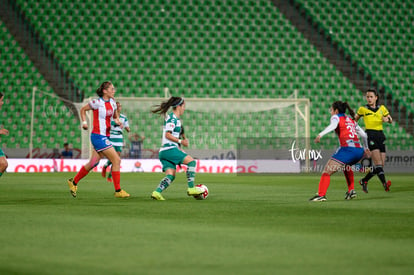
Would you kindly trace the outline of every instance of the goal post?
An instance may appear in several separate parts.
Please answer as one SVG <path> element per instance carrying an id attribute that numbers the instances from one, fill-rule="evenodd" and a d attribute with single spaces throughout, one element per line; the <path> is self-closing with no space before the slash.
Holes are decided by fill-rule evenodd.
<path id="1" fill-rule="evenodd" d="M 31 95 L 27 93 L 27 104 L 30 100 L 30 106 L 24 105 L 22 109 L 27 112 L 28 118 L 18 114 L 21 118 L 21 122 L 24 123 L 29 120 L 31 124 L 26 128 L 29 134 L 28 137 L 24 136 L 19 146 L 21 148 L 29 148 L 28 158 L 33 158 L 33 153 L 35 150 L 43 150 L 54 149 L 58 153 L 64 143 L 78 144 L 80 141 L 77 127 L 78 123 L 79 103 L 75 103 L 69 100 L 56 95 L 53 91 L 42 90 L 33 85 Z M 19 99 L 19 102 L 26 102 L 22 99 Z"/>
<path id="2" fill-rule="evenodd" d="M 229 152 L 236 158 L 257 157 L 275 158 L 290 157 L 289 150 L 293 140 L 299 140 L 304 149 L 309 149 L 310 125 L 310 100 L 303 98 L 297 99 L 293 98 L 283 99 L 245 99 L 223 98 L 185 98 L 186 106 L 185 114 L 181 117 L 186 135 L 190 142 L 190 146 L 184 149 L 195 158 L 204 159 L 224 158 L 222 157 Z M 122 113 L 128 117 L 131 131 L 145 137 L 143 144 L 144 151 L 143 158 L 154 158 L 161 142 L 162 128 L 164 117 L 151 113 L 152 107 L 168 99 L 159 97 L 149 98 L 139 98 L 117 97 L 116 100 L 122 104 Z M 91 147 L 89 137 L 92 124 L 91 112 L 87 112 L 87 119 L 90 126 L 88 131 L 82 131 L 82 158 L 88 158 L 91 152 Z M 275 155 L 267 156 L 273 150 L 286 152 L 284 156 Z M 304 165 L 309 166 L 309 160 L 306 158 Z M 128 143 L 128 139 L 125 132 L 124 141 Z M 84 100 L 83 104 L 89 102 L 91 98 Z"/>

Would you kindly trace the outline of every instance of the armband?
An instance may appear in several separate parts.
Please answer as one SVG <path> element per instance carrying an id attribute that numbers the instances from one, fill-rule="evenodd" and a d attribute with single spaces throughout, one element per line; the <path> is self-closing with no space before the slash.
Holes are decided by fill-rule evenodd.
<path id="1" fill-rule="evenodd" d="M 181 142 L 181 139 L 178 139 L 178 143 L 181 144 L 182 140 Z"/>
<path id="2" fill-rule="evenodd" d="M 87 121 L 82 121 L 82 123 L 83 125 L 87 125 Z"/>

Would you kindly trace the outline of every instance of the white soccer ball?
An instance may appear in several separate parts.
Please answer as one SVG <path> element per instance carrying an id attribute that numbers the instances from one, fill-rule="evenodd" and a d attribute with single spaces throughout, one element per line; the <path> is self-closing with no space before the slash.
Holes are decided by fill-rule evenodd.
<path id="1" fill-rule="evenodd" d="M 207 198 L 209 194 L 209 191 L 206 185 L 202 184 L 198 184 L 200 185 L 196 185 L 196 187 L 201 188 L 205 191 L 201 194 L 193 197 L 198 200 L 203 200 Z"/>

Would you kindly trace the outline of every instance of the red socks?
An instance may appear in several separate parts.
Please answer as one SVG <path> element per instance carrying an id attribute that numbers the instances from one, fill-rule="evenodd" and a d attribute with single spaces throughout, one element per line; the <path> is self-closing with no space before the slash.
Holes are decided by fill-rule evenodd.
<path id="1" fill-rule="evenodd" d="M 121 190 L 120 183 L 120 171 L 112 171 L 112 177 L 114 185 L 115 191 L 119 191 Z M 79 172 L 78 172 L 74 178 L 74 183 L 75 185 L 83 178 L 89 173 L 84 167 L 83 165 L 82 167 Z"/>
<path id="2" fill-rule="evenodd" d="M 347 169 L 347 167 L 346 165 L 344 172 L 344 173 L 348 187 L 348 191 L 350 191 L 354 189 L 354 174 L 352 170 L 353 169 Z"/>
<path id="3" fill-rule="evenodd" d="M 75 185 L 90 172 L 88 171 L 83 167 L 85 166 L 82 166 L 82 167 L 79 172 L 78 172 L 74 178 L 74 181 Z"/>
<path id="4" fill-rule="evenodd" d="M 323 173 L 320 180 L 318 194 L 320 196 L 325 196 L 330 183 L 330 175 L 327 173 Z"/>
<path id="5" fill-rule="evenodd" d="M 120 183 L 120 171 L 112 171 L 112 177 L 114 185 L 115 191 L 119 191 L 121 190 Z"/>
<path id="6" fill-rule="evenodd" d="M 330 175 L 327 173 L 323 173 L 320 180 L 319 185 L 318 195 L 321 196 L 325 196 L 328 188 L 330 184 Z M 354 189 L 354 174 L 352 170 L 350 169 L 346 169 L 345 168 L 344 173 L 348 187 L 348 191 L 350 191 Z"/>

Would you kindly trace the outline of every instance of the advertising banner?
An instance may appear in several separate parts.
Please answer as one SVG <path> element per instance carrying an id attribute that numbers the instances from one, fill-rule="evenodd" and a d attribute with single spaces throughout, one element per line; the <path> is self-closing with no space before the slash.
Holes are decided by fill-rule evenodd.
<path id="1" fill-rule="evenodd" d="M 296 173 L 300 172 L 300 162 L 294 163 L 290 160 L 252 160 L 248 161 L 224 160 L 197 160 L 196 173 Z M 8 165 L 7 172 L 68 172 L 77 172 L 89 160 L 83 159 L 8 159 L 9 167 Z M 121 172 L 162 172 L 162 166 L 159 160 L 153 159 L 126 159 L 121 161 Z M 107 160 L 103 159 L 92 171 L 100 172 Z M 181 168 L 177 166 L 177 172 L 187 169 L 185 164 Z"/>

